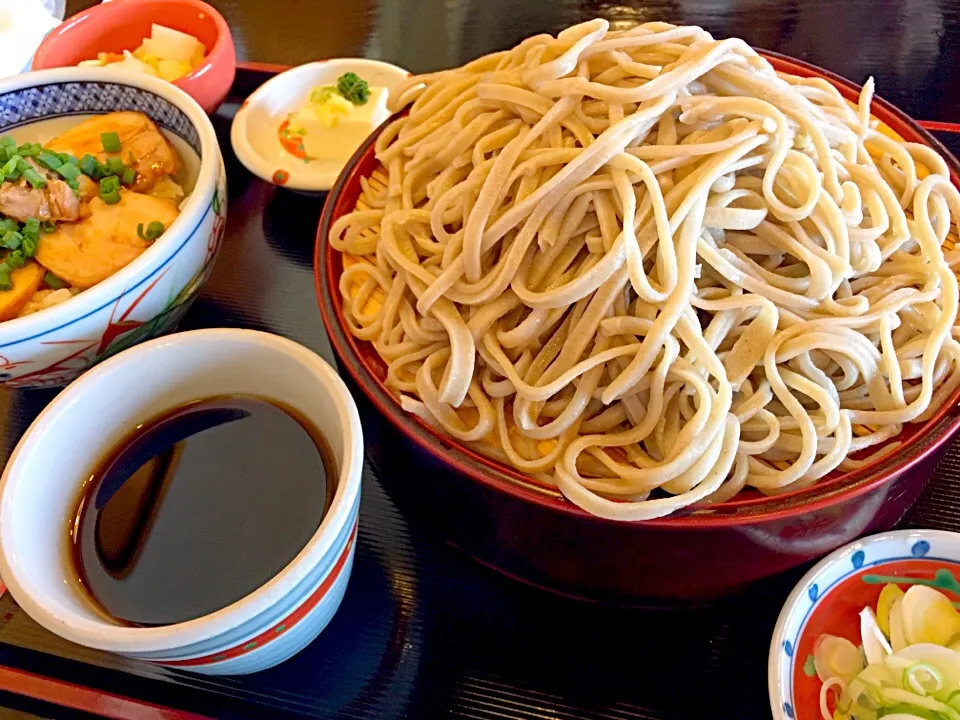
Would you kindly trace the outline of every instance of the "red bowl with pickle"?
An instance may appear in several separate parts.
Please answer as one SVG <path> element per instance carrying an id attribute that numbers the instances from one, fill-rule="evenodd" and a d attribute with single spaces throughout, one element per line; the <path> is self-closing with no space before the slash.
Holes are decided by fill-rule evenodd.
<path id="1" fill-rule="evenodd" d="M 341 369 L 356 393 L 368 440 L 367 450 L 381 480 L 402 505 L 442 537 L 482 563 L 525 582 L 571 596 L 610 602 L 651 605 L 699 603 L 729 594 L 753 582 L 809 562 L 861 536 L 893 527 L 920 495 L 960 426 L 957 391 L 926 422 L 906 425 L 898 449 L 851 471 L 834 473 L 804 489 L 769 496 L 749 489 L 720 504 L 690 507 L 666 517 L 636 522 L 608 520 L 585 512 L 557 491 L 501 462 L 478 453 L 403 410 L 397 394 L 385 385 L 387 366 L 370 343 L 359 340 L 349 331 L 340 286 L 345 258 L 327 239 L 334 222 L 355 209 L 364 181 L 379 167 L 374 148 L 383 126 L 355 153 L 327 198 L 317 234 L 315 257 L 316 286 L 322 318 Z M 937 140 L 888 102 L 874 98 L 871 115 L 903 139 L 934 149 L 948 163 L 953 184 L 960 188 L 960 165 Z M 777 71 L 828 81 L 855 106 L 862 88 L 819 68 L 771 53 L 763 53 Z"/>
<path id="2" fill-rule="evenodd" d="M 113 64 L 124 62 L 124 51 L 132 53 L 152 39 L 154 23 L 194 38 L 204 47 L 202 57 L 190 58 L 189 50 L 179 61 L 188 63 L 190 68 L 170 69 L 173 84 L 191 95 L 209 115 L 224 101 L 236 73 L 235 47 L 227 23 L 218 11 L 202 0 L 113 0 L 76 13 L 47 35 L 35 53 L 32 69 L 37 70 L 73 66 L 102 57 L 104 61 Z M 173 53 L 171 58 L 178 57 L 176 45 L 188 39 L 173 35 Z M 163 77 L 174 60 L 169 59 L 159 76 Z M 126 64 L 136 64 L 140 57 L 126 60 Z"/>

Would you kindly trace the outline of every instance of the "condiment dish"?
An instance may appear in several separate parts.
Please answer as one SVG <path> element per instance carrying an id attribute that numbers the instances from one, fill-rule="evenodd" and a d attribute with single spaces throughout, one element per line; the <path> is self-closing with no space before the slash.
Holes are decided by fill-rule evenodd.
<path id="1" fill-rule="evenodd" d="M 317 61 L 288 70 L 267 81 L 242 104 L 233 122 L 230 141 L 238 158 L 251 172 L 267 182 L 293 190 L 311 193 L 327 191 L 332 187 L 343 167 L 343 163 L 329 160 L 307 158 L 282 136 L 282 127 L 288 117 L 306 102 L 313 88 L 322 85 L 335 85 L 339 76 L 352 71 L 372 86 L 385 87 L 388 93 L 411 74 L 406 70 L 382 61 L 354 58 L 342 58 Z"/>
<path id="2" fill-rule="evenodd" d="M 914 584 L 928 585 L 937 588 L 955 602 L 960 601 L 960 534 L 933 530 L 900 530 L 867 537 L 836 550 L 812 568 L 800 581 L 787 599 L 774 630 L 769 653 L 768 680 L 771 708 L 774 720 L 820 720 L 820 681 L 813 668 L 813 654 L 818 639 L 823 633 L 845 638 L 857 646 L 861 641 L 861 621 L 859 614 L 865 607 L 876 608 L 881 591 L 887 583 L 893 582 L 906 588 Z"/>

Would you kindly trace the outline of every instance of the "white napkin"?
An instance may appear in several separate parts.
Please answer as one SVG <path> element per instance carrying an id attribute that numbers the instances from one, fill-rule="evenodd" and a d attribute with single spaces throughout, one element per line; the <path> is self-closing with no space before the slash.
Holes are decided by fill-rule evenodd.
<path id="1" fill-rule="evenodd" d="M 60 24 L 60 20 L 51 12 L 56 4 L 45 0 L 0 0 L 0 48 L 4 49 L 0 56 L 0 78 L 14 75 L 29 69 L 34 53 L 46 34 Z"/>

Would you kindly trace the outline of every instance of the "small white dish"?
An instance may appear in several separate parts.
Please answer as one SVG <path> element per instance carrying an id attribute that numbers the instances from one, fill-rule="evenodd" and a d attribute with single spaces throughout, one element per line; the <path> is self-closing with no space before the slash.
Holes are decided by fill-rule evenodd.
<path id="1" fill-rule="evenodd" d="M 279 135 L 280 127 L 290 114 L 301 107 L 315 86 L 334 84 L 345 72 L 354 72 L 371 85 L 385 87 L 388 93 L 410 76 L 410 72 L 386 62 L 357 58 L 343 58 L 318 61 L 299 66 L 280 74 L 263 84 L 242 104 L 233 121 L 231 132 L 231 143 L 238 158 L 251 172 L 267 182 L 300 192 L 320 192 L 330 190 L 345 164 L 340 162 L 320 160 L 305 161 L 284 148 Z"/>
<path id="2" fill-rule="evenodd" d="M 144 342 L 96 366 L 56 397 L 29 427 L 14 451 L 0 479 L 0 575 L 19 606 L 44 628 L 74 643 L 165 666 L 216 675 L 246 674 L 276 665 L 305 647 L 326 627 L 339 606 L 350 577 L 355 550 L 363 459 L 362 431 L 355 402 L 338 374 L 312 351 L 286 338 L 255 331 L 223 328 L 192 331 Z M 289 405 L 312 422 L 329 442 L 338 470 L 338 483 L 329 509 L 312 538 L 283 570 L 251 594 L 220 610 L 187 622 L 149 627 L 126 627 L 101 613 L 79 586 L 70 563 L 68 528 L 81 485 L 102 454 L 138 423 L 192 400 L 230 394 L 252 394 Z"/>

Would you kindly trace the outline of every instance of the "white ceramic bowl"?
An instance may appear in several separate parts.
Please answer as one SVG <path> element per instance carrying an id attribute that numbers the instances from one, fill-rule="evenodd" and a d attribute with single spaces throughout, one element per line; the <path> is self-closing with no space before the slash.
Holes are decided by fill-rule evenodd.
<path id="1" fill-rule="evenodd" d="M 19 75 L 0 81 L 0 134 L 12 134 L 20 142 L 44 142 L 84 117 L 122 109 L 140 110 L 156 121 L 181 154 L 192 192 L 179 217 L 155 244 L 119 272 L 62 304 L 28 316 L 0 323 L 0 384 L 9 387 L 47 387 L 64 385 L 90 366 L 139 341 L 173 328 L 211 272 L 222 239 L 227 209 L 226 176 L 212 122 L 194 100 L 176 87 L 159 79 L 102 68 L 63 68 Z"/>
<path id="2" fill-rule="evenodd" d="M 261 86 L 243 103 L 234 120 L 231 131 L 231 142 L 238 159 L 254 174 L 268 182 L 301 192 L 321 192 L 332 188 L 345 163 L 320 160 L 305 161 L 294 156 L 285 149 L 280 141 L 278 131 L 288 115 L 301 107 L 315 86 L 334 84 L 341 75 L 347 72 L 354 72 L 370 84 L 387 88 L 388 93 L 411 75 L 408 71 L 385 62 L 358 58 L 344 58 L 318 61 L 299 66 L 275 76 Z"/>
<path id="3" fill-rule="evenodd" d="M 894 577 L 904 588 L 919 579 L 927 584 L 942 585 L 948 574 L 960 581 L 960 533 L 931 530 L 900 530 L 867 537 L 836 550 L 811 569 L 796 586 L 786 601 L 776 624 L 770 647 L 768 666 L 768 686 L 772 713 L 775 720 L 820 720 L 819 695 L 820 681 L 809 670 L 813 648 L 822 633 L 844 636 L 859 644 L 860 629 L 858 613 L 866 606 L 876 607 L 876 599 L 885 583 Z M 956 587 L 951 581 L 954 590 L 943 589 L 954 602 L 960 600 Z"/>
<path id="4" fill-rule="evenodd" d="M 337 373 L 310 350 L 278 336 L 248 330 L 214 329 L 175 334 L 143 343 L 97 366 L 56 397 L 28 429 L 9 460 L 0 482 L 0 575 L 18 604 L 43 627 L 73 642 L 135 658 L 209 674 L 241 674 L 260 670 L 281 662 L 303 648 L 327 625 L 340 603 L 350 575 L 355 548 L 363 455 L 362 432 L 355 403 Z M 107 448 L 139 423 L 190 400 L 243 392 L 281 401 L 313 422 L 330 443 L 340 475 L 332 504 L 314 536 L 288 566 L 254 593 L 215 613 L 183 623 L 145 628 L 122 626 L 102 617 L 71 574 L 67 531 L 81 483 Z"/>

